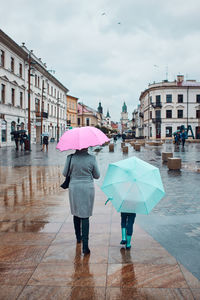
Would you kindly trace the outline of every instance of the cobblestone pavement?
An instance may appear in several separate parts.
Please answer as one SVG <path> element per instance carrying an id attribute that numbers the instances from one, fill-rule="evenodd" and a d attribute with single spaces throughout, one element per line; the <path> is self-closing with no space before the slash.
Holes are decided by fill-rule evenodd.
<path id="1" fill-rule="evenodd" d="M 103 147 L 100 152 L 95 152 L 102 174 L 101 179 L 96 182 L 96 198 L 94 214 L 91 220 L 90 238 L 91 256 L 86 258 L 82 256 L 80 247 L 75 244 L 72 222 L 67 197 L 67 192 L 60 190 L 60 184 L 63 179 L 61 173 L 66 157 L 66 153 L 61 153 L 55 150 L 55 144 L 51 144 L 48 153 L 42 152 L 40 146 L 33 145 L 31 153 L 20 151 L 17 154 L 13 148 L 0 149 L 0 234 L 1 238 L 0 249 L 0 299 L 132 299 L 200 299 L 200 264 L 199 260 L 200 246 L 200 214 L 199 185 L 200 173 L 196 172 L 200 160 L 199 156 L 200 144 L 186 144 L 185 149 L 175 148 L 173 144 L 165 144 L 158 147 L 148 146 L 142 147 L 141 152 L 135 152 L 129 144 L 129 155 L 124 155 L 121 150 L 120 140 L 115 146 L 114 153 L 108 153 L 108 146 Z M 133 245 L 130 252 L 120 247 L 120 224 L 119 215 L 114 210 L 111 204 L 104 205 L 106 198 L 100 189 L 108 164 L 132 156 L 133 154 L 160 168 L 166 195 L 148 216 L 137 215 L 136 221 Z M 183 167 L 180 172 L 169 172 L 167 166 L 161 162 L 161 151 L 172 151 L 176 157 L 182 157 Z"/>

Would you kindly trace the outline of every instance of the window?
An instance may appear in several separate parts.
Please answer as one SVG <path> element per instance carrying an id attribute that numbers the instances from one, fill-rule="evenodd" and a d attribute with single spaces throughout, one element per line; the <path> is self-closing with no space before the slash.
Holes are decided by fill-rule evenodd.
<path id="1" fill-rule="evenodd" d="M 56 106 L 54 109 L 54 114 L 56 117 Z"/>
<path id="2" fill-rule="evenodd" d="M 53 116 L 53 105 L 51 105 L 51 116 Z"/>
<path id="3" fill-rule="evenodd" d="M 183 94 L 179 94 L 178 97 L 178 103 L 183 103 Z"/>
<path id="4" fill-rule="evenodd" d="M 166 137 L 172 137 L 172 127 L 166 127 Z"/>
<path id="5" fill-rule="evenodd" d="M 19 75 L 22 79 L 22 65 L 23 64 L 19 63 Z"/>
<path id="6" fill-rule="evenodd" d="M 20 92 L 20 107 L 23 108 L 23 94 L 24 93 Z"/>
<path id="7" fill-rule="evenodd" d="M 150 96 L 150 103 L 152 103 L 152 96 Z"/>
<path id="8" fill-rule="evenodd" d="M 48 103 L 48 115 L 49 113 L 50 107 Z"/>
<path id="9" fill-rule="evenodd" d="M 199 103 L 200 103 L 200 95 L 196 95 L 196 102 Z"/>
<path id="10" fill-rule="evenodd" d="M 53 96 L 53 87 L 51 87 L 51 96 Z"/>
<path id="11" fill-rule="evenodd" d="M 86 118 L 86 126 L 89 126 L 90 120 L 89 118 Z"/>
<path id="12" fill-rule="evenodd" d="M 172 110 L 166 110 L 166 118 L 172 118 Z"/>
<path id="13" fill-rule="evenodd" d="M 37 87 L 37 75 L 35 75 L 35 87 Z"/>
<path id="14" fill-rule="evenodd" d="M 15 90 L 13 87 L 11 90 L 11 101 L 13 102 L 11 102 L 14 107 L 15 105 Z"/>
<path id="15" fill-rule="evenodd" d="M 49 96 L 49 84 L 47 84 L 47 93 Z"/>
<path id="16" fill-rule="evenodd" d="M 14 72 L 14 59 L 15 58 L 11 57 L 11 67 L 10 65 L 11 69 L 11 72 L 15 73 Z"/>
<path id="17" fill-rule="evenodd" d="M 38 75 L 38 88 L 40 88 L 40 79 Z"/>
<path id="18" fill-rule="evenodd" d="M 5 85 L 3 84 L 1 84 L 1 100 L 2 104 L 5 104 Z"/>
<path id="19" fill-rule="evenodd" d="M 1 51 L 0 64 L 3 68 L 4 67 L 5 59 L 5 53 L 2 49 Z"/>
<path id="20" fill-rule="evenodd" d="M 172 95 L 171 94 L 167 94 L 166 97 L 166 102 L 168 103 L 172 103 Z"/>
<path id="21" fill-rule="evenodd" d="M 183 110 L 177 110 L 177 118 L 183 118 Z"/>
<path id="22" fill-rule="evenodd" d="M 196 118 L 199 119 L 200 119 L 200 110 L 196 110 Z"/>
<path id="23" fill-rule="evenodd" d="M 16 130 L 16 124 L 13 120 L 11 123 L 11 132 Z M 14 141 L 14 135 L 11 135 L 11 141 Z"/>
<path id="24" fill-rule="evenodd" d="M 152 119 L 152 111 L 150 111 L 150 119 Z"/>
<path id="25" fill-rule="evenodd" d="M 1 140 L 2 142 L 6 142 L 7 140 L 7 122 L 5 120 L 1 120 Z"/>
<path id="26" fill-rule="evenodd" d="M 156 119 L 160 119 L 161 117 L 161 110 L 157 110 L 155 111 Z"/>
<path id="27" fill-rule="evenodd" d="M 35 99 L 35 112 L 40 112 L 40 100 L 36 98 Z"/>
<path id="28" fill-rule="evenodd" d="M 152 137 L 152 127 L 150 127 L 150 137 Z"/>
<path id="29" fill-rule="evenodd" d="M 161 101 L 161 96 L 160 95 L 156 95 L 156 103 L 160 103 Z"/>

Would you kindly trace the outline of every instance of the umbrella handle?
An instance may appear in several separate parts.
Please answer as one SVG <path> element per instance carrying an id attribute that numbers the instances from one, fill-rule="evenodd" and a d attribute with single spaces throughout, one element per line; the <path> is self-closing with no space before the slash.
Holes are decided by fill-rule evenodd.
<path id="1" fill-rule="evenodd" d="M 108 198 L 106 202 L 105 201 L 105 206 L 109 201 L 113 198 Z"/>

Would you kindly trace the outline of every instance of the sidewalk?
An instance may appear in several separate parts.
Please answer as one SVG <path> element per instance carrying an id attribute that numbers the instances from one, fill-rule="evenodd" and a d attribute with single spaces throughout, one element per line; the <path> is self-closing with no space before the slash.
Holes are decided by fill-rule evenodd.
<path id="1" fill-rule="evenodd" d="M 0 171 L 1 184 L 0 203 L 0 299 L 5 300 L 23 299 L 56 300 L 71 299 L 75 300 L 82 299 L 104 299 L 109 300 L 128 299 L 200 299 L 200 282 L 143 229 L 139 226 L 136 218 L 134 237 L 131 250 L 127 251 L 120 246 L 121 235 L 120 224 L 120 215 L 115 212 L 111 204 L 104 205 L 106 198 L 97 185 L 94 214 L 91 219 L 90 232 L 90 242 L 91 255 L 85 258 L 81 253 L 81 246 L 76 244 L 67 195 L 68 191 L 60 190 L 59 183 L 63 179 L 60 179 L 60 166 L 35 166 L 16 168 L 1 166 Z"/>

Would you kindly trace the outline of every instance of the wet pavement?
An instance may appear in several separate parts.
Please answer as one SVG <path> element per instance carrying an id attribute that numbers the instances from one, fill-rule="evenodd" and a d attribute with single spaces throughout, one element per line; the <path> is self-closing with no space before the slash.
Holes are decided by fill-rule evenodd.
<path id="1" fill-rule="evenodd" d="M 126 156 L 122 153 L 120 141 L 115 144 L 115 153 L 109 153 L 108 146 L 103 147 L 100 152 L 94 152 L 97 157 L 102 176 L 100 180 L 96 181 L 96 195 L 94 211 L 90 226 L 90 241 L 91 255 L 86 257 L 81 254 L 81 247 L 75 243 L 71 214 L 69 209 L 68 192 L 60 189 L 60 183 L 64 180 L 61 174 L 66 157 L 66 153 L 61 153 L 55 150 L 55 144 L 50 144 L 49 153 L 41 152 L 41 146 L 33 145 L 31 153 L 20 151 L 17 154 L 13 148 L 0 149 L 0 271 L 0 299 L 128 299 L 200 299 L 200 202 L 199 191 L 200 173 L 198 172 L 200 157 L 200 144 L 186 144 L 184 148 L 177 148 L 172 144 L 168 143 L 161 146 L 149 146 L 141 147 L 141 152 L 136 152 L 129 144 L 129 152 Z M 134 155 L 160 168 L 166 195 L 148 216 L 137 215 L 131 251 L 127 251 L 119 245 L 121 239 L 119 214 L 115 212 L 111 204 L 104 205 L 106 198 L 99 187 L 102 183 L 108 164 Z M 182 157 L 183 166 L 180 172 L 169 171 L 166 165 L 162 163 L 161 156 L 162 151 L 172 151 L 175 157 Z"/>

